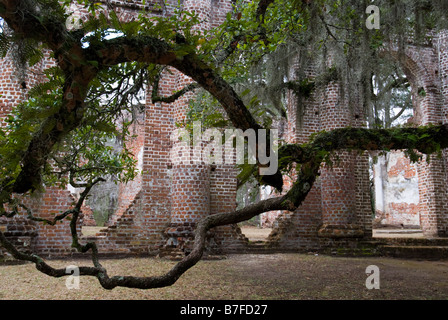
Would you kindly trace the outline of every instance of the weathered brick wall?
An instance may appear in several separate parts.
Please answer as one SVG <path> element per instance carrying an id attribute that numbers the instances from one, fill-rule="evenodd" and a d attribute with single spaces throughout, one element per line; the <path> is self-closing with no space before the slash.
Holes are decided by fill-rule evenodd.
<path id="1" fill-rule="evenodd" d="M 436 36 L 432 47 L 410 47 L 407 51 L 405 60 L 400 62 L 406 75 L 411 83 L 413 96 L 414 112 L 415 123 L 423 125 L 444 123 L 443 113 L 446 107 L 444 103 L 444 93 L 441 89 L 441 83 L 440 79 L 444 77 L 445 70 L 440 69 L 439 59 L 443 61 L 446 54 L 437 44 L 438 40 Z M 419 192 L 419 201 L 420 224 L 425 235 L 430 236 L 441 236 L 446 235 L 446 178 L 445 160 L 433 156 L 430 162 L 423 161 L 419 163 L 418 168 Z M 392 56 L 395 49 L 391 48 Z"/>
<path id="2" fill-rule="evenodd" d="M 17 216 L 11 221 L 4 225 L 6 233 L 11 239 L 22 247 L 31 248 L 48 255 L 58 254 L 70 252 L 71 238 L 67 220 L 59 223 L 53 227 L 39 223 L 30 222 L 25 216 L 24 211 L 21 215 Z M 16 106 L 27 98 L 27 89 L 44 80 L 42 71 L 54 63 L 50 60 L 45 60 L 33 66 L 29 72 L 22 73 L 16 69 L 17 65 L 13 63 L 13 59 L 10 55 L 0 61 L 0 65 L 2 72 L 0 79 L 0 115 L 2 120 L 9 114 L 14 106 Z M 55 214 L 59 214 L 72 207 L 74 200 L 75 200 L 70 192 L 65 190 L 60 190 L 54 187 L 49 187 L 42 193 L 35 193 L 32 197 L 28 197 L 23 201 L 32 211 L 34 216 L 48 219 L 52 219 Z M 5 122 L 1 121 L 2 126 L 6 126 Z"/>
<path id="3" fill-rule="evenodd" d="M 304 249 L 308 250 L 319 249 L 331 245 L 336 245 L 342 241 L 347 245 L 346 239 L 368 238 L 371 234 L 371 225 L 369 185 L 368 171 L 369 167 L 367 155 L 360 156 L 353 153 L 343 151 L 337 153 L 333 166 L 329 168 L 324 166 L 321 170 L 321 174 L 301 207 L 294 212 L 282 212 L 274 225 L 269 241 L 272 246 L 288 249 Z M 362 119 L 363 115 L 359 107 L 348 107 L 348 96 L 343 94 L 338 83 L 333 81 L 324 88 L 318 89 L 310 98 L 303 101 L 298 100 L 292 93 L 289 97 L 288 110 L 288 128 L 285 140 L 291 143 L 306 143 L 312 134 L 324 130 L 330 130 L 347 126 L 363 126 Z M 314 70 L 310 64 L 306 76 L 311 77 L 316 76 Z M 288 190 L 291 185 L 291 180 L 287 178 L 283 189 Z"/>
<path id="4" fill-rule="evenodd" d="M 113 252 L 124 253 L 148 251 L 150 246 L 155 247 L 159 244 L 161 232 L 169 219 L 169 206 L 170 184 L 168 170 L 169 130 L 173 125 L 169 106 L 159 106 L 148 105 L 145 118 L 140 125 L 134 127 L 137 137 L 129 142 L 130 148 L 136 156 L 140 155 L 140 165 L 143 173 L 138 176 L 136 180 L 126 185 L 120 186 L 120 202 L 114 219 L 119 221 L 112 228 L 107 230 L 95 238 L 103 252 Z M 54 226 L 45 225 L 38 223 L 30 223 L 35 228 L 33 245 L 37 253 L 45 255 L 58 255 L 71 253 L 71 238 L 67 220 Z M 35 216 L 49 219 L 73 206 L 75 199 L 70 191 L 47 188 L 44 194 L 36 195 L 26 202 L 33 211 Z M 10 59 L 3 59 L 2 64 L 2 78 L 0 82 L 0 87 L 3 94 L 0 101 L 2 115 L 7 115 L 12 107 L 26 97 L 26 92 L 21 85 L 22 80 L 14 74 Z M 139 13 L 134 9 L 119 2 L 116 11 L 123 20 L 129 20 Z M 44 60 L 41 64 L 37 65 L 29 76 L 41 74 L 51 61 Z M 12 235 L 11 230 L 18 230 L 15 223 L 3 227 L 11 236 L 16 236 L 17 232 Z M 75 6 L 73 10 L 78 17 L 82 17 L 87 12 Z M 175 3 L 168 2 L 164 9 L 167 13 L 172 12 Z M 37 81 L 44 79 L 26 79 L 29 87 Z M 167 83 L 164 94 L 172 93 L 172 87 Z M 83 211 L 88 214 L 91 222 L 91 210 L 87 206 Z M 162 14 L 161 10 L 157 10 L 152 14 Z M 144 191 L 139 191 L 143 186 L 147 187 Z M 146 152 L 142 154 L 143 144 Z M 147 0 L 146 5 L 152 5 Z M 156 171 L 155 165 L 159 166 Z M 135 195 L 140 192 L 139 196 Z"/>
<path id="5" fill-rule="evenodd" d="M 127 143 L 138 160 L 141 173 L 135 181 L 118 187 L 119 208 L 107 227 L 95 237 L 83 237 L 82 241 L 95 240 L 102 253 L 117 254 L 121 253 L 152 254 L 163 252 L 170 254 L 185 254 L 191 248 L 192 232 L 199 218 L 213 213 L 233 211 L 236 206 L 236 174 L 233 165 L 186 162 L 173 164 L 170 159 L 173 141 L 169 140 L 177 122 L 184 121 L 190 93 L 170 105 L 163 103 L 151 103 L 148 87 L 145 111 L 135 128 L 136 138 Z M 279 212 L 274 223 L 274 229 L 269 239 L 272 246 L 288 249 L 318 249 L 329 245 L 348 244 L 371 237 L 372 227 L 368 167 L 368 156 L 340 151 L 339 158 L 332 168 L 325 168 L 301 207 L 294 212 Z M 434 48 L 409 48 L 404 60 L 399 60 L 412 85 L 414 99 L 415 117 L 420 124 L 446 122 L 448 112 L 445 100 L 448 88 L 447 34 L 443 33 Z M 307 108 L 300 108 L 292 93 L 289 98 L 286 140 L 291 143 L 304 143 L 315 132 L 348 126 L 363 126 L 361 104 L 341 93 L 338 82 L 330 82 L 327 87 L 314 93 L 312 97 L 303 102 Z M 443 235 L 446 231 L 446 160 L 432 159 L 431 163 L 424 162 L 418 166 L 419 190 L 419 211 L 422 227 L 427 235 Z M 0 228 L 16 241 L 23 235 L 22 247 L 34 247 L 39 254 L 59 255 L 72 253 L 68 222 L 63 222 L 54 227 L 33 223 L 25 223 L 23 217 L 18 217 L 11 222 L 0 221 Z M 13 74 L 11 61 L 7 59 L 1 62 L 3 72 L 0 79 L 0 114 L 2 118 L 27 95 L 20 78 Z M 67 190 L 48 188 L 45 193 L 26 201 L 38 216 L 47 217 L 65 210 L 74 202 L 74 195 Z M 198 30 L 216 27 L 231 8 L 231 0 L 187 0 L 182 3 L 186 9 L 196 11 L 204 20 Z M 210 233 L 209 246 L 220 251 L 241 250 L 248 242 L 236 225 L 218 228 Z M 159 95 L 168 96 L 192 81 L 177 71 L 165 72 L 159 87 Z M 124 21 L 136 15 L 135 9 L 153 5 L 152 1 L 127 3 L 116 1 L 116 10 Z M 150 14 L 170 14 L 177 2 L 172 0 Z M 398 60 L 395 48 L 391 47 L 387 54 Z M 40 78 L 28 78 L 29 86 Z M 37 66 L 42 71 L 47 62 Z M 286 180 L 285 189 L 290 186 L 291 181 Z M 311 66 L 307 71 L 311 77 L 313 70 Z"/>
<path id="6" fill-rule="evenodd" d="M 408 160 L 403 158 L 385 174 L 385 179 L 413 180 L 413 185 L 408 185 L 407 195 L 412 195 L 412 191 L 417 193 L 412 201 L 400 199 L 391 200 L 382 207 L 377 213 L 376 223 L 382 224 L 409 225 L 419 225 L 427 236 L 441 236 L 446 235 L 446 214 L 447 210 L 446 203 L 446 151 L 443 151 L 443 158 L 432 157 L 429 163 L 424 160 L 415 166 L 416 171 L 410 170 Z M 391 45 L 388 50 L 383 53 L 388 56 L 402 68 L 411 85 L 411 91 L 414 109 L 413 123 L 422 125 L 446 123 L 447 119 L 446 103 L 447 91 L 447 35 L 445 31 L 433 37 L 432 46 L 420 47 L 409 45 L 404 55 L 399 55 L 397 48 Z M 390 191 L 394 186 L 385 187 Z"/>
<path id="7" fill-rule="evenodd" d="M 446 124 L 448 121 L 448 31 L 445 30 L 439 33 L 437 38 L 438 62 L 438 71 L 436 75 L 439 82 L 440 98 L 439 102 L 441 107 L 441 122 Z M 448 153 L 446 149 L 443 152 L 444 161 L 441 161 L 440 165 L 445 172 L 444 176 L 442 176 L 443 181 L 440 183 L 446 188 L 442 189 L 443 215 L 444 215 L 442 225 L 439 232 L 440 235 L 448 235 L 448 220 L 447 216 L 448 212 L 448 206 L 447 202 L 448 192 L 448 174 L 447 170 L 448 166 Z"/>
<path id="8" fill-rule="evenodd" d="M 137 195 L 140 191 L 142 186 L 143 160 L 145 137 L 145 112 L 142 112 L 135 115 L 134 122 L 129 130 L 131 135 L 125 143 L 128 150 L 132 153 L 133 157 L 137 162 L 136 165 L 137 175 L 133 180 L 126 183 L 122 183 L 118 184 L 117 201 L 118 201 L 116 210 L 109 220 L 106 225 L 112 225 L 116 222 L 118 218 L 122 216 L 134 200 Z"/>
<path id="9" fill-rule="evenodd" d="M 189 100 L 193 94 L 187 94 L 171 104 L 159 103 L 152 104 L 148 94 L 145 117 L 141 191 L 127 211 L 118 217 L 114 225 L 104 230 L 97 239 L 103 252 L 159 253 L 163 255 L 181 255 L 191 249 L 194 228 L 197 221 L 201 218 L 212 213 L 232 211 L 236 206 L 236 175 L 233 167 L 226 165 L 211 165 L 194 159 L 172 163 L 170 159 L 173 143 L 171 136 L 177 123 L 181 123 L 185 118 Z M 198 28 L 209 28 L 223 19 L 230 5 L 222 0 L 211 9 L 211 1 L 184 1 L 185 10 L 196 11 L 204 21 Z M 209 243 L 215 249 L 231 249 L 243 245 L 246 239 L 242 237 L 237 226 L 229 226 L 215 229 Z M 159 87 L 159 95 L 168 96 L 191 82 L 189 78 L 173 69 L 163 74 Z M 126 185 L 123 190 L 127 191 Z"/>
<path id="10" fill-rule="evenodd" d="M 380 156 L 373 168 L 374 172 L 375 202 L 375 218 L 374 225 L 378 227 L 384 226 L 407 227 L 420 227 L 419 200 L 419 195 L 417 169 L 417 165 L 410 162 L 409 158 L 401 151 L 393 151 L 384 156 Z"/>
<path id="11" fill-rule="evenodd" d="M 368 173 L 369 167 L 367 155 L 359 156 L 344 152 L 339 154 L 341 159 L 332 169 L 323 169 L 320 179 L 302 208 L 293 213 L 285 213 L 281 215 L 271 237 L 272 244 L 287 248 L 294 247 L 310 248 L 335 243 L 332 239 L 343 239 L 344 235 L 369 237 L 372 233 L 372 223 Z M 422 125 L 444 123 L 447 116 L 446 98 L 447 90 L 447 35 L 444 31 L 434 42 L 433 47 L 421 47 L 409 46 L 404 56 L 399 56 L 395 47 L 391 46 L 384 55 L 388 55 L 402 67 L 412 86 L 415 122 Z M 430 163 L 423 161 L 418 164 L 418 207 L 414 203 L 405 208 L 401 205 L 392 205 L 391 210 L 410 210 L 409 215 L 419 216 L 419 222 L 426 236 L 446 236 L 447 222 L 446 193 L 446 157 L 439 159 L 432 157 Z M 346 99 L 338 94 L 337 83 L 330 83 L 324 92 L 313 97 L 314 104 L 307 101 L 308 110 L 294 110 L 294 103 L 289 106 L 289 114 L 293 119 L 290 123 L 292 131 L 297 133 L 296 137 L 306 138 L 316 130 L 328 130 L 349 125 L 354 126 L 364 126 L 362 110 L 350 108 L 349 104 L 358 105 L 351 100 Z M 294 117 L 302 111 L 302 126 L 294 130 L 293 125 L 298 122 Z M 314 208 L 306 207 L 314 201 Z M 307 221 L 302 221 L 308 216 L 312 216 Z M 351 88 L 355 93 L 357 88 Z M 316 239 L 316 233 L 321 237 Z"/>

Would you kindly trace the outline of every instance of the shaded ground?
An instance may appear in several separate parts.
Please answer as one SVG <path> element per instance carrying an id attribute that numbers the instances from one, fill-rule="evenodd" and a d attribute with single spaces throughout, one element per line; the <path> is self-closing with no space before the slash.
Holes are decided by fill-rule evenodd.
<path id="1" fill-rule="evenodd" d="M 67 278 L 54 279 L 46 276 L 35 270 L 34 266 L 30 264 L 15 266 L 0 266 L 0 299 L 144 299 L 249 299 L 374 299 L 448 299 L 448 261 L 417 261 L 374 257 L 364 258 L 352 258 L 299 254 L 244 254 L 231 256 L 223 260 L 202 261 L 190 270 L 171 287 L 146 291 L 120 288 L 110 291 L 102 289 L 95 278 L 81 277 L 79 289 L 67 290 L 65 283 Z M 104 260 L 103 265 L 107 267 L 110 275 L 156 275 L 165 272 L 174 262 L 153 258 L 133 258 L 120 260 Z M 380 290 L 368 290 L 365 285 L 367 277 L 365 270 L 368 265 L 377 265 L 380 271 Z M 51 261 L 52 265 L 62 267 L 70 265 L 87 265 L 87 261 L 58 261 Z"/>

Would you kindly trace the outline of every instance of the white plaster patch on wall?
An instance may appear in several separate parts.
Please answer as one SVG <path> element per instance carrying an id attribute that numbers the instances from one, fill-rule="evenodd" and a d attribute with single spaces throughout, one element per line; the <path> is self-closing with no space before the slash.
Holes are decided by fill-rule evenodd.
<path id="1" fill-rule="evenodd" d="M 418 180 L 416 164 L 412 164 L 402 151 L 393 151 L 384 156 L 378 157 L 378 161 L 374 166 L 375 203 L 376 207 L 377 217 L 382 225 L 405 225 L 416 226 L 420 224 L 420 219 L 418 210 L 419 198 Z"/>

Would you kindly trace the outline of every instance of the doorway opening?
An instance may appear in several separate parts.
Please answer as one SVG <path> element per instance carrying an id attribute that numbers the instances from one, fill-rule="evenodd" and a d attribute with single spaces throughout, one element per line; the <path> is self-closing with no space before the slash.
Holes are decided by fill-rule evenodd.
<path id="1" fill-rule="evenodd" d="M 418 171 L 417 164 L 411 162 L 404 151 L 400 150 L 391 150 L 393 151 L 371 154 L 370 163 L 371 187 L 373 226 L 373 237 L 424 237 L 420 225 Z M 413 126 L 414 112 L 413 89 L 410 82 L 396 60 L 384 58 L 377 71 L 372 77 L 372 99 L 369 112 L 370 116 L 369 123 L 369 128 L 391 128 L 399 126 Z"/>

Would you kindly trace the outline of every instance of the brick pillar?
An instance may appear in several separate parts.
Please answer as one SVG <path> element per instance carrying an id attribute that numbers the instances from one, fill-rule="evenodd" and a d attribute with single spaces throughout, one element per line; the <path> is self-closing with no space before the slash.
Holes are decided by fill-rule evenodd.
<path id="1" fill-rule="evenodd" d="M 439 44 L 438 48 L 439 52 L 439 76 L 441 80 L 441 103 L 442 120 L 444 124 L 448 123 L 448 31 L 445 30 L 439 34 Z M 448 216 L 448 206 L 447 202 L 448 194 L 448 188 L 446 187 L 448 184 L 448 175 L 447 171 L 448 165 L 448 151 L 446 148 L 443 152 L 443 157 L 444 161 L 440 164 L 444 167 L 445 178 L 443 183 L 444 187 L 444 193 L 441 201 L 444 206 L 443 209 L 443 221 L 438 229 L 438 233 L 441 235 L 446 236 L 448 235 Z"/>
<path id="2" fill-rule="evenodd" d="M 206 164 L 183 163 L 173 167 L 171 222 L 169 226 L 165 231 L 165 235 L 168 239 L 167 246 L 187 253 L 191 248 L 195 228 L 198 221 L 210 213 L 210 167 Z"/>
<path id="3" fill-rule="evenodd" d="M 442 159 L 435 156 L 431 157 L 431 162 L 422 161 L 418 165 L 419 193 L 420 200 L 419 205 L 421 227 L 425 236 L 431 237 L 448 235 L 447 196 L 447 177 L 446 168 L 448 164 L 447 151 L 444 149 Z M 435 73 L 431 72 L 424 73 L 420 75 L 426 95 L 422 96 L 415 94 L 418 113 L 420 114 L 420 125 L 424 125 L 442 123 L 448 123 L 448 33 L 444 31 L 438 35 L 437 50 L 438 66 L 431 64 L 425 68 L 429 70 L 436 69 Z M 431 87 L 431 83 L 440 81 L 440 98 Z"/>
<path id="4" fill-rule="evenodd" d="M 14 66 L 12 61 L 10 55 L 6 55 L 8 56 L 0 61 L 0 65 L 2 72 L 0 76 L 0 126 L 5 126 L 4 117 L 11 113 L 12 107 L 17 105 L 24 100 L 26 94 L 26 90 L 22 87 L 20 82 L 15 73 Z"/>
<path id="5" fill-rule="evenodd" d="M 372 237 L 372 231 L 373 225 L 371 200 L 370 171 L 369 155 L 365 154 L 363 155 L 355 155 L 355 159 L 356 185 L 355 187 L 356 191 L 356 200 L 357 224 L 361 226 L 363 230 L 364 234 L 364 238 Z"/>
<path id="6" fill-rule="evenodd" d="M 193 241 L 194 233 L 197 222 L 202 218 L 212 213 L 234 211 L 236 204 L 236 173 L 231 165 L 220 164 L 211 166 L 206 159 L 198 158 L 191 147 L 190 152 L 190 159 L 177 159 L 172 168 L 172 202 L 170 223 L 164 234 L 166 241 L 160 255 L 169 255 L 179 257 L 190 252 Z M 222 21 L 227 11 L 231 9 L 229 1 L 214 2 L 212 7 L 212 0 L 185 0 L 183 6 L 185 11 L 197 13 L 201 23 L 195 27 L 198 31 L 210 29 L 218 20 Z M 219 246 L 215 243 L 235 244 L 232 240 L 234 227 L 229 226 L 216 229 L 209 233 L 207 249 L 215 251 Z M 185 119 L 189 101 L 194 95 L 190 93 L 185 95 L 174 104 L 174 122 L 181 122 Z M 180 90 L 192 81 L 191 79 L 180 73 L 176 73 L 176 89 Z M 197 147 L 201 153 L 204 149 L 205 143 L 200 141 Z M 175 140 L 172 148 L 177 148 Z M 189 141 L 192 147 L 193 141 Z"/>
<path id="7" fill-rule="evenodd" d="M 227 143 L 223 147 L 223 156 L 232 155 L 232 162 L 230 158 L 224 159 L 222 164 L 212 164 L 210 178 L 210 214 L 223 213 L 228 213 L 236 210 L 237 204 L 236 198 L 237 188 L 237 169 L 235 165 L 236 159 L 235 149 Z M 212 230 L 213 234 L 210 238 L 209 245 L 216 252 L 228 252 L 237 251 L 247 246 L 248 240 L 242 233 L 240 227 L 236 224 L 217 227 Z"/>
<path id="8" fill-rule="evenodd" d="M 438 36 L 438 47 L 439 71 L 440 87 L 442 96 L 441 99 L 441 103 L 443 123 L 448 123 L 448 31 L 442 31 Z"/>
<path id="9" fill-rule="evenodd" d="M 318 233 L 320 237 L 333 238 L 360 237 L 364 235 L 363 228 L 358 224 L 356 202 L 356 159 L 352 152 L 342 151 L 337 153 L 334 164 L 331 168 L 322 168 L 321 177 L 322 211 L 322 220 L 323 224 Z M 332 82 L 326 88 L 322 102 L 320 114 L 322 130 L 329 131 L 333 129 L 345 127 L 350 125 L 351 113 L 340 94 L 339 84 Z"/>
<path id="10" fill-rule="evenodd" d="M 423 155 L 423 160 L 418 163 L 417 168 L 418 174 L 419 202 L 420 224 L 424 235 L 428 237 L 447 236 L 447 228 L 446 195 L 447 189 L 446 164 L 445 160 L 433 155 L 428 163 Z M 424 97 L 414 93 L 415 102 L 419 117 L 419 125 L 425 125 L 442 123 L 443 119 L 441 106 L 435 93 L 429 88 L 428 84 L 424 83 L 423 87 L 426 93 Z M 423 79 L 429 75 L 423 73 L 420 75 Z M 442 91 L 443 97 L 446 97 L 446 92 Z M 443 153 L 446 159 L 446 150 Z M 446 74 L 446 69 L 441 72 Z M 417 89 L 413 88 L 414 92 Z"/>
<path id="11" fill-rule="evenodd" d="M 180 257 L 190 251 L 192 247 L 196 225 L 200 219 L 210 214 L 210 164 L 202 158 L 202 151 L 204 148 L 204 143 L 200 141 L 202 134 L 199 127 L 195 132 L 195 139 L 181 142 L 176 138 L 171 137 L 173 143 L 171 153 L 171 157 L 170 161 L 172 166 L 171 173 L 171 214 L 169 226 L 165 230 L 164 235 L 166 242 L 162 249 L 161 256 L 168 255 L 175 257 Z M 174 106 L 175 121 L 178 122 L 185 120 L 186 109 L 188 105 L 188 99 L 193 97 L 189 94 L 179 100 Z M 189 82 L 182 74 L 178 74 L 178 83 L 179 89 Z M 174 125 L 171 129 L 171 134 L 174 134 Z M 180 145 L 184 145 L 183 149 L 178 149 Z"/>
<path id="12" fill-rule="evenodd" d="M 204 145 L 201 141 L 192 140 L 187 142 L 180 142 L 186 145 L 184 150 L 180 154 L 172 151 L 179 147 L 179 140 L 172 137 L 172 148 L 170 161 L 172 166 L 171 195 L 171 211 L 170 222 L 164 233 L 165 243 L 161 249 L 160 256 L 169 256 L 173 258 L 180 258 L 191 251 L 194 238 L 194 232 L 197 222 L 202 218 L 210 214 L 210 165 L 202 160 L 202 152 Z M 174 114 L 174 122 L 180 123 L 186 119 L 186 112 L 188 107 L 189 99 L 193 98 L 193 94 L 190 93 L 185 95 L 173 104 Z M 175 89 L 180 90 L 191 82 L 189 78 L 179 72 L 175 72 L 173 76 L 175 80 Z M 172 125 L 170 135 L 174 134 L 175 126 Z M 202 132 L 196 131 L 199 140 L 202 136 Z M 195 153 L 195 149 L 200 153 Z"/>
<path id="13" fill-rule="evenodd" d="M 154 238 L 157 242 L 157 249 L 163 239 L 162 235 L 170 220 L 171 204 L 171 190 L 172 168 L 170 164 L 170 155 L 171 145 L 170 136 L 175 124 L 174 116 L 171 104 L 159 103 L 152 104 L 149 97 L 149 93 L 147 99 L 145 122 L 145 139 L 143 159 L 142 184 L 142 206 L 143 216 L 140 223 L 134 219 L 134 224 L 142 224 L 147 230 L 149 236 Z M 175 76 L 165 73 L 160 83 L 159 94 L 166 96 L 172 93 L 175 79 Z"/>
<path id="14" fill-rule="evenodd" d="M 210 29 L 211 25 L 212 9 L 212 0 L 185 0 L 183 4 L 185 12 L 186 11 L 191 12 L 195 12 L 198 16 L 201 22 L 201 23 L 198 27 L 199 29 L 204 30 Z"/>
<path id="15" fill-rule="evenodd" d="M 419 204 L 420 220 L 421 227 L 424 235 L 430 237 L 443 236 L 447 236 L 447 229 L 446 196 L 446 175 L 443 160 L 432 157 L 430 164 L 424 160 L 418 164 L 418 176 L 419 196 L 420 200 Z"/>
<path id="16" fill-rule="evenodd" d="M 27 244 L 27 249 L 30 249 L 40 254 L 55 254 L 71 252 L 73 249 L 70 248 L 71 240 L 70 230 L 68 226 L 69 222 L 65 220 L 55 226 L 51 226 L 40 223 L 31 222 L 24 214 L 15 216 L 13 219 L 7 219 L 6 235 L 19 244 L 21 241 Z M 0 127 L 6 125 L 4 120 L 7 115 L 11 113 L 12 108 L 24 101 L 27 97 L 28 89 L 43 81 L 42 70 L 54 63 L 50 60 L 43 60 L 27 70 L 18 71 L 11 55 L 10 51 L 0 62 L 0 67 L 2 71 L 0 78 Z M 56 187 L 47 187 L 43 193 L 34 192 L 33 197 L 27 196 L 20 200 L 32 211 L 34 216 L 49 219 L 54 218 L 54 214 L 58 214 L 68 209 L 73 203 L 74 199 L 68 190 L 61 190 Z"/>

